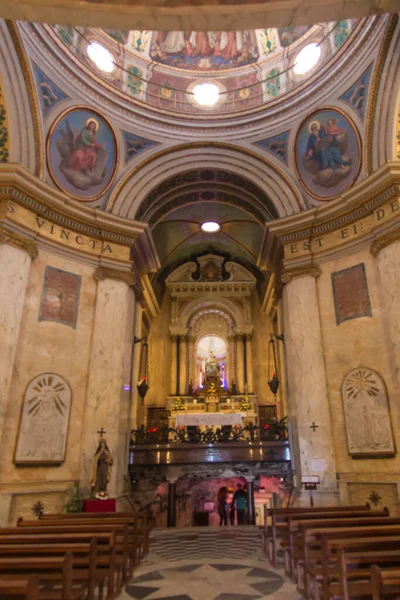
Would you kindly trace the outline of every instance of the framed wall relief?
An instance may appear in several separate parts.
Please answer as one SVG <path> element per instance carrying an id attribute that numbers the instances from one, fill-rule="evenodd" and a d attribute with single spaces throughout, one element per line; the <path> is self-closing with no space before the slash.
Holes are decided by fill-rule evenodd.
<path id="1" fill-rule="evenodd" d="M 392 429 L 388 398 L 385 383 L 381 376 L 371 369 L 361 367 L 352 371 L 345 377 L 342 387 L 342 394 L 349 454 L 354 458 L 370 458 L 393 457 L 396 452 Z"/>
<path id="2" fill-rule="evenodd" d="M 52 267 L 48 265 L 46 267 L 42 292 L 39 316 L 39 321 L 52 321 L 66 325 L 76 329 L 81 283 L 81 276 Z"/>
<path id="3" fill-rule="evenodd" d="M 305 119 L 300 127 L 295 140 L 294 155 L 297 174 L 306 191 L 313 197 L 319 200 L 329 200 L 335 198 L 351 186 L 357 178 L 361 165 L 361 143 L 359 134 L 355 125 L 348 115 L 336 108 L 329 107 L 314 112 Z"/>
<path id="4" fill-rule="evenodd" d="M 83 201 L 92 201 L 104 195 L 113 182 L 118 162 L 118 150 L 115 133 L 111 125 L 105 118 L 95 111 L 86 107 L 77 107 L 66 111 L 59 116 L 53 124 L 49 132 L 47 143 L 47 162 L 50 173 L 57 186 L 74 198 Z"/>
<path id="5" fill-rule="evenodd" d="M 65 455 L 72 396 L 70 386 L 64 378 L 54 373 L 42 373 L 31 380 L 26 389 L 22 409 L 15 455 L 15 464 L 22 465 L 59 464 L 65 460 Z"/>

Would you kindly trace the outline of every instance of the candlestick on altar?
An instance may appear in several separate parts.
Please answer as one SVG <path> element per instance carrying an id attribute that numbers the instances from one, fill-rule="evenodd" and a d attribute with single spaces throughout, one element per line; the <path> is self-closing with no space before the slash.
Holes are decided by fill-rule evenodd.
<path id="1" fill-rule="evenodd" d="M 247 395 L 248 391 L 248 387 L 246 382 L 245 384 L 245 395 Z"/>

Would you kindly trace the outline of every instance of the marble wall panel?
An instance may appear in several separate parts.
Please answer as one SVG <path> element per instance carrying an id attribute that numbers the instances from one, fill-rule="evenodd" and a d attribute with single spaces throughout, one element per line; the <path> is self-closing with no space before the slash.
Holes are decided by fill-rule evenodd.
<path id="1" fill-rule="evenodd" d="M 352 255 L 347 255 L 321 265 L 321 273 L 317 280 L 321 326 L 331 419 L 337 472 L 342 473 L 367 475 L 373 473 L 400 473 L 400 459 L 398 454 L 392 458 L 372 459 L 354 459 L 349 455 L 346 433 L 344 411 L 341 391 L 343 382 L 349 371 L 361 367 L 373 369 L 384 379 L 387 388 L 395 445 L 399 446 L 400 428 L 398 413 L 394 400 L 397 393 L 397 384 L 392 372 L 388 338 L 389 323 L 384 309 L 381 285 L 376 259 L 370 254 L 368 247 Z M 363 262 L 368 283 L 372 317 L 366 316 L 345 321 L 337 327 L 331 281 L 331 273 L 350 268 Z"/>
<path id="2" fill-rule="evenodd" d="M 78 312 L 81 283 L 81 276 L 58 269 L 48 265 L 45 271 L 41 302 L 39 316 L 39 320 L 46 320 L 53 321 L 67 325 L 76 328 L 76 324 Z"/>
<path id="3" fill-rule="evenodd" d="M 85 402 L 96 293 L 96 282 L 93 276 L 94 268 L 42 250 L 32 264 L 28 281 L 19 338 L 5 419 L 2 448 L 2 460 L 0 466 L 0 479 L 1 491 L 14 490 L 16 485 L 32 489 L 46 482 L 69 481 L 79 477 L 80 470 L 83 416 L 85 409 Z M 45 372 L 59 373 L 69 384 L 73 394 L 65 459 L 63 465 L 55 467 L 15 467 L 14 459 L 21 408 L 26 387 L 34 377 Z M 76 330 L 55 322 L 39 321 L 38 317 L 45 269 L 47 265 L 76 274 L 82 278 L 79 312 Z"/>
<path id="4" fill-rule="evenodd" d="M 348 483 L 348 489 L 350 504 L 359 505 L 369 502 L 371 505 L 372 509 L 381 509 L 384 507 L 388 507 L 391 515 L 395 516 L 400 514 L 400 506 L 398 484 L 396 483 L 386 483 L 378 481 L 379 482 L 364 482 L 366 483 L 352 482 Z"/>

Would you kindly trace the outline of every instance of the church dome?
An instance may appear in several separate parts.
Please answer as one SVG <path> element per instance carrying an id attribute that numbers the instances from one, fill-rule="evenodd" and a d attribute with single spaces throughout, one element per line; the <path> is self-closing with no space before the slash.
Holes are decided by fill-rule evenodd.
<path id="1" fill-rule="evenodd" d="M 134 101 L 143 102 L 159 110 L 188 115 L 208 116 L 233 114 L 244 111 L 264 109 L 268 105 L 296 92 L 319 77 L 346 52 L 351 52 L 352 40 L 363 28 L 365 21 L 347 20 L 308 26 L 296 26 L 238 31 L 150 31 L 101 29 L 66 26 L 45 27 L 43 33 L 50 37 L 66 55 L 78 61 L 91 77 L 101 81 L 115 92 L 127 96 Z"/>

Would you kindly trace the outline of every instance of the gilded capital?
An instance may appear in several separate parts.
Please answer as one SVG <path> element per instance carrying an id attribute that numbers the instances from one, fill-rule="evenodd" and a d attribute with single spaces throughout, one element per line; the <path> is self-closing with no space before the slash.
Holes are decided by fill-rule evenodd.
<path id="1" fill-rule="evenodd" d="M 135 278 L 132 272 L 125 271 L 121 271 L 106 267 L 98 267 L 95 272 L 94 276 L 97 281 L 101 281 L 106 279 L 110 279 L 124 282 L 129 286 L 133 286 L 135 282 Z"/>
<path id="2" fill-rule="evenodd" d="M 370 247 L 370 251 L 373 256 L 377 257 L 381 250 L 395 242 L 400 240 L 400 230 L 384 235 L 373 242 Z"/>
<path id="3" fill-rule="evenodd" d="M 1 230 L 0 233 L 0 244 L 6 244 L 11 245 L 15 247 L 28 253 L 32 260 L 38 256 L 38 249 L 36 243 L 17 234 L 8 232 Z"/>
<path id="4" fill-rule="evenodd" d="M 284 284 L 288 284 L 294 279 L 296 278 L 310 276 L 315 278 L 320 275 L 320 268 L 316 265 L 307 265 L 309 266 L 300 267 L 292 269 L 288 269 L 283 272 L 280 278 L 280 282 Z"/>

